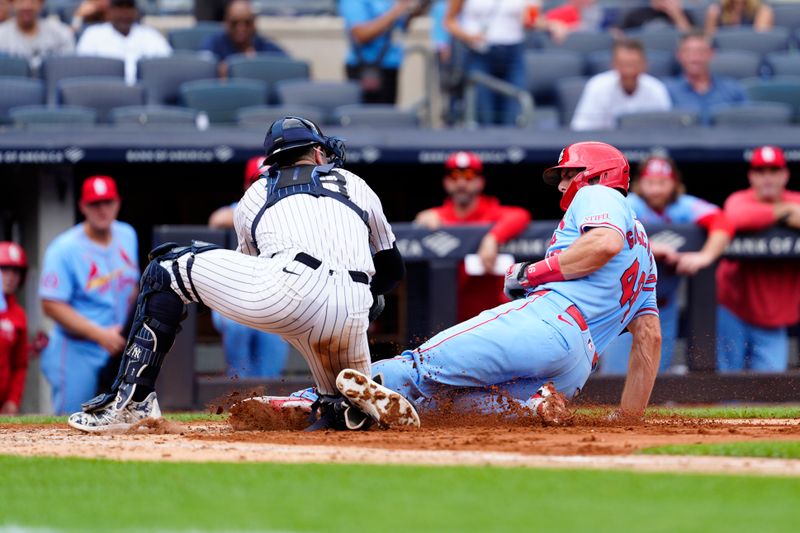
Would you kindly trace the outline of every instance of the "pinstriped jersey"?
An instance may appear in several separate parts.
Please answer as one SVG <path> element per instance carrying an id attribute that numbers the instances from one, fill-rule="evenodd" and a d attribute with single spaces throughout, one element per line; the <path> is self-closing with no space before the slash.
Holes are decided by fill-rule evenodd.
<path id="1" fill-rule="evenodd" d="M 335 192 L 342 193 L 368 214 L 368 224 L 364 222 L 353 209 L 338 200 L 328 197 L 318 197 L 308 194 L 296 194 L 285 198 L 266 209 L 253 233 L 252 224 L 267 201 L 266 178 L 259 179 L 248 189 L 235 210 L 234 220 L 238 241 L 238 251 L 249 255 L 267 257 L 283 252 L 304 252 L 326 263 L 330 267 L 367 272 L 370 276 L 375 273 L 372 255 L 380 251 L 392 248 L 395 238 L 390 225 L 386 219 L 379 198 L 363 179 L 344 169 L 337 168 L 331 171 L 345 179 L 334 182 L 321 181 L 323 186 Z"/>
<path id="2" fill-rule="evenodd" d="M 611 229 L 619 233 L 624 239 L 623 249 L 605 265 L 589 275 L 573 280 L 547 283 L 536 288 L 552 289 L 575 303 L 585 317 L 598 352 L 603 352 L 610 342 L 623 331 L 633 319 L 644 314 L 658 314 L 655 288 L 657 280 L 657 271 L 645 230 L 623 197 L 618 191 L 602 185 L 590 185 L 579 189 L 553 236 L 546 256 L 556 255 L 562 252 L 588 230 L 602 227 Z"/>

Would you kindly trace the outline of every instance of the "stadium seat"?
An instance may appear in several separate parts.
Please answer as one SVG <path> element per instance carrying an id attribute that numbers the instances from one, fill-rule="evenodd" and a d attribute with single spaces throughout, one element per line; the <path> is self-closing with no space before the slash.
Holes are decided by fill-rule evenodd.
<path id="1" fill-rule="evenodd" d="M 0 124 L 8 124 L 12 122 L 9 112 L 14 107 L 30 105 L 38 105 L 44 103 L 44 89 L 42 84 L 39 80 L 22 77 L 0 77 Z"/>
<path id="2" fill-rule="evenodd" d="M 761 55 L 755 52 L 744 50 L 720 50 L 716 52 L 712 58 L 710 67 L 712 74 L 720 76 L 726 76 L 738 79 L 744 79 L 759 76 L 761 67 Z"/>
<path id="3" fill-rule="evenodd" d="M 168 41 L 174 50 L 181 50 L 198 51 L 202 49 L 202 46 L 208 37 L 223 31 L 222 23 L 202 21 L 197 23 L 193 26 L 188 28 L 173 29 L 168 32 Z"/>
<path id="4" fill-rule="evenodd" d="M 765 61 L 773 76 L 800 76 L 800 53 L 796 51 L 791 52 L 774 52 L 767 55 Z"/>
<path id="5" fill-rule="evenodd" d="M 796 30 L 800 29 L 800 5 L 794 2 L 788 3 L 769 3 L 772 8 L 774 17 L 774 25 L 792 30 Z"/>
<path id="6" fill-rule="evenodd" d="M 790 123 L 793 115 L 792 107 L 787 104 L 774 102 L 753 102 L 740 105 L 726 107 L 717 109 L 712 112 L 712 121 L 714 125 L 723 127 L 730 126 L 740 127 L 761 126 L 767 127 L 777 125 Z"/>
<path id="7" fill-rule="evenodd" d="M 370 104 L 342 105 L 334 109 L 333 116 L 335 123 L 347 127 L 403 127 L 414 128 L 419 127 L 419 117 L 415 111 L 404 110 L 392 105 Z"/>
<path id="8" fill-rule="evenodd" d="M 28 61 L 24 58 L 12 56 L 0 55 L 0 77 L 29 77 L 31 74 Z"/>
<path id="9" fill-rule="evenodd" d="M 143 59 L 139 61 L 137 71 L 140 82 L 146 91 L 146 102 L 150 105 L 173 105 L 179 103 L 180 97 L 179 88 L 182 83 L 196 80 L 213 79 L 217 77 L 216 61 L 205 56 L 195 55 L 180 55 L 178 56 Z"/>
<path id="10" fill-rule="evenodd" d="M 110 122 L 110 111 L 116 107 L 135 105 L 143 105 L 145 101 L 143 87 L 139 85 L 127 85 L 122 79 L 97 77 L 87 77 L 85 78 L 65 79 L 58 83 L 60 101 L 66 105 L 73 105 L 92 108 L 98 112 L 97 118 L 99 122 Z"/>
<path id="11" fill-rule="evenodd" d="M 237 119 L 236 113 L 241 108 L 266 104 L 267 86 L 263 81 L 241 80 L 202 80 L 183 83 L 180 87 L 180 92 L 183 102 L 186 106 L 206 113 L 211 123 L 234 123 Z"/>
<path id="12" fill-rule="evenodd" d="M 196 119 L 197 113 L 195 110 L 182 107 L 170 106 L 147 105 L 143 106 L 126 106 L 114 108 L 111 112 L 111 123 L 118 125 L 139 125 L 143 126 L 154 125 L 179 125 L 196 126 Z"/>
<path id="13" fill-rule="evenodd" d="M 113 77 L 124 80 L 124 64 L 122 60 L 100 57 L 66 56 L 53 56 L 45 59 L 42 65 L 41 72 L 46 85 L 47 104 L 56 105 L 58 95 L 57 86 L 61 80 L 91 76 Z"/>
<path id="14" fill-rule="evenodd" d="M 524 48 L 529 49 L 540 49 L 545 48 L 550 40 L 549 35 L 546 31 L 527 31 L 525 34 Z"/>
<path id="15" fill-rule="evenodd" d="M 652 128 L 663 129 L 671 129 L 688 127 L 697 125 L 698 121 L 697 115 L 691 112 L 679 110 L 645 112 L 625 114 L 619 117 L 618 124 L 620 129 L 648 129 Z"/>
<path id="16" fill-rule="evenodd" d="M 549 106 L 545 107 L 536 106 L 534 110 L 532 121 L 527 126 L 528 129 L 543 130 L 557 130 L 560 126 L 560 113 L 558 108 Z"/>
<path id="17" fill-rule="evenodd" d="M 613 38 L 610 33 L 605 32 L 585 31 L 576 31 L 569 34 L 561 44 L 557 44 L 551 41 L 544 43 L 548 48 L 552 47 L 585 54 L 600 50 L 611 50 L 613 43 Z"/>
<path id="18" fill-rule="evenodd" d="M 588 77 L 577 77 L 565 78 L 557 81 L 556 86 L 556 90 L 561 119 L 562 124 L 569 126 Z"/>
<path id="19" fill-rule="evenodd" d="M 715 43 L 718 50 L 748 50 L 762 55 L 772 52 L 784 50 L 788 50 L 790 33 L 787 29 L 778 27 L 771 30 L 758 32 L 748 28 L 723 28 L 718 29 L 715 38 Z"/>
<path id="20" fill-rule="evenodd" d="M 560 79 L 584 75 L 585 64 L 582 55 L 572 51 L 556 49 L 541 50 L 526 50 L 524 57 L 526 72 L 526 87 L 533 97 L 536 105 L 557 105 L 556 82 Z"/>
<path id="21" fill-rule="evenodd" d="M 325 116 L 323 122 L 329 122 L 333 120 L 333 110 L 337 107 L 350 104 L 359 104 L 361 100 L 361 90 L 358 84 L 354 82 L 317 82 L 302 80 L 285 80 L 276 83 L 275 88 L 282 105 L 308 105 L 320 108 Z"/>
<path id="22" fill-rule="evenodd" d="M 275 120 L 288 116 L 299 116 L 312 121 L 317 124 L 322 124 L 325 117 L 321 109 L 310 106 L 292 105 L 294 106 L 277 105 L 272 106 L 258 106 L 246 107 L 238 110 L 237 115 L 237 123 L 242 126 L 247 127 L 260 128 L 265 131 Z"/>
<path id="23" fill-rule="evenodd" d="M 795 120 L 800 120 L 800 76 L 780 76 L 767 80 L 755 79 L 743 80 L 743 86 L 750 99 L 755 102 L 775 102 L 787 104 L 792 108 Z"/>
<path id="24" fill-rule="evenodd" d="M 310 80 L 310 68 L 308 63 L 290 58 L 280 54 L 261 54 L 254 56 L 236 55 L 227 58 L 229 78 L 254 79 L 266 82 L 270 88 L 269 100 L 277 103 L 277 95 L 274 90 L 274 84 L 282 80 L 299 79 Z"/>
<path id="25" fill-rule="evenodd" d="M 635 30 L 626 33 L 626 37 L 637 40 L 642 43 L 645 49 L 652 50 L 659 50 L 667 52 L 674 55 L 677 48 L 680 37 L 680 33 L 677 29 L 670 27 L 665 27 L 661 28 L 656 28 L 645 30 Z"/>
<path id="26" fill-rule="evenodd" d="M 666 52 L 662 50 L 647 50 L 646 53 L 648 68 L 647 72 L 652 75 L 659 78 L 665 78 L 672 77 L 676 72 L 676 63 L 674 57 L 674 53 Z M 586 55 L 588 68 L 588 74 L 593 75 L 611 69 L 612 52 L 603 50 Z"/>
<path id="27" fill-rule="evenodd" d="M 17 107 L 10 110 L 9 114 L 15 125 L 20 127 L 41 126 L 47 126 L 60 124 L 69 127 L 92 125 L 96 122 L 97 113 L 94 109 L 77 106 L 64 106 L 56 107 L 40 105 L 28 106 Z"/>

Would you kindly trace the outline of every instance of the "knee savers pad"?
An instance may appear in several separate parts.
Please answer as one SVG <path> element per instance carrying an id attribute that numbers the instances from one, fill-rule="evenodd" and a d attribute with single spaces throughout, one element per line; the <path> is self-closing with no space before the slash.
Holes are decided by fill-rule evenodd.
<path id="1" fill-rule="evenodd" d="M 203 303 L 194 285 L 191 274 L 195 256 L 204 252 L 221 248 L 220 246 L 200 241 L 192 241 L 191 245 L 182 247 L 172 242 L 162 244 L 151 251 L 148 256 L 151 261 L 143 276 L 142 284 L 144 285 L 149 270 L 154 264 L 160 266 L 160 263 L 171 261 L 171 272 L 184 298 L 189 301 L 201 304 Z M 154 284 L 155 289 L 160 291 L 163 284 L 162 270 L 154 269 L 148 281 Z M 186 264 L 186 274 L 182 276 L 177 259 L 185 255 L 189 255 Z M 169 289 L 169 280 L 165 288 Z"/>

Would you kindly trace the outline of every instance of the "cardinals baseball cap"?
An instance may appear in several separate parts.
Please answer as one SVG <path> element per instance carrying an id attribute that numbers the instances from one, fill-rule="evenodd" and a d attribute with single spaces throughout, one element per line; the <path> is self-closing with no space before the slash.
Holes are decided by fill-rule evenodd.
<path id="1" fill-rule="evenodd" d="M 668 177 L 674 180 L 678 178 L 672 165 L 668 160 L 657 157 L 652 157 L 646 164 L 640 175 L 642 179 L 653 177 Z"/>
<path id="2" fill-rule="evenodd" d="M 119 200 L 120 198 L 118 193 L 117 186 L 113 178 L 106 176 L 93 176 L 86 179 L 83 183 L 80 203 L 89 203 L 108 200 Z"/>
<path id="3" fill-rule="evenodd" d="M 483 165 L 478 155 L 472 152 L 464 151 L 459 151 L 450 155 L 445 162 L 445 166 L 448 171 L 469 169 L 475 172 L 479 173 L 483 171 Z"/>
<path id="4" fill-rule="evenodd" d="M 751 167 L 760 168 L 767 167 L 778 168 L 782 168 L 786 167 L 786 162 L 783 150 L 781 148 L 773 146 L 762 146 L 754 149 L 751 161 Z"/>

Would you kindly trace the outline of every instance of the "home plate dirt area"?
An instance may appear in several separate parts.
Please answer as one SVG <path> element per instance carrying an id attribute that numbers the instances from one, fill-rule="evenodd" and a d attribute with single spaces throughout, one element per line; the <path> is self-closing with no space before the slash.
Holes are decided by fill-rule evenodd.
<path id="1" fill-rule="evenodd" d="M 223 421 L 182 423 L 164 420 L 148 421 L 123 434 L 84 434 L 63 424 L 39 425 L 0 424 L 0 454 L 9 455 L 102 458 L 118 460 L 325 463 L 455 465 L 578 468 L 614 468 L 651 471 L 745 473 L 800 476 L 800 460 L 640 455 L 636 451 L 653 446 L 752 441 L 800 440 L 800 421 L 792 419 L 692 419 L 676 417 L 650 417 L 642 425 L 611 425 L 601 416 L 578 416 L 568 427 L 546 427 L 535 420 L 501 420 L 483 417 L 424 418 L 421 429 L 382 430 L 378 429 L 362 432 L 323 432 L 307 433 L 287 427 L 253 413 L 240 414 Z"/>

